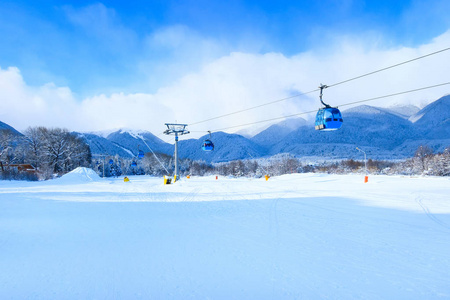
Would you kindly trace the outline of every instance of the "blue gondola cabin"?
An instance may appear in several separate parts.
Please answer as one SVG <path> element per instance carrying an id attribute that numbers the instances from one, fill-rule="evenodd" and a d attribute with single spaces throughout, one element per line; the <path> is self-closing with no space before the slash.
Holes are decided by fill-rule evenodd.
<path id="1" fill-rule="evenodd" d="M 343 121 L 342 116 L 338 108 L 327 107 L 325 108 L 320 108 L 316 115 L 315 125 L 315 129 L 318 130 L 328 131 L 337 130 L 341 128 Z"/>
<path id="2" fill-rule="evenodd" d="M 202 145 L 202 149 L 205 151 L 210 151 L 214 150 L 214 144 L 209 140 L 205 140 Z"/>

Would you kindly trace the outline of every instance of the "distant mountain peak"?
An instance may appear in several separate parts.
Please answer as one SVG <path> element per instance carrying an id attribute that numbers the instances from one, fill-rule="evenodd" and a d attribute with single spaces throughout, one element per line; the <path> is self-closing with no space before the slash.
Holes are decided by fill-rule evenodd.
<path id="1" fill-rule="evenodd" d="M 387 108 L 387 109 L 394 114 L 395 114 L 405 119 L 407 119 L 414 115 L 415 114 L 420 111 L 420 108 L 414 105 L 396 105 L 392 106 Z"/>
<path id="2" fill-rule="evenodd" d="M 409 120 L 413 123 L 419 123 L 423 122 L 426 123 L 437 124 L 445 120 L 450 118 L 450 95 L 446 95 L 431 103 L 410 117 Z"/>
<path id="3" fill-rule="evenodd" d="M 384 114 L 388 113 L 389 114 L 393 114 L 386 109 L 372 106 L 366 105 L 361 105 L 359 106 L 350 108 L 342 112 L 344 113 L 348 113 L 365 114 Z"/>
<path id="4" fill-rule="evenodd" d="M 148 131 L 142 130 L 138 130 L 126 128 L 123 128 L 118 131 L 117 132 L 117 133 L 122 134 L 128 134 L 133 137 L 137 139 L 141 139 L 143 138 L 142 135 L 145 134 L 152 134 Z"/>
<path id="5" fill-rule="evenodd" d="M 107 138 L 111 133 L 116 132 L 121 129 L 115 128 L 117 129 L 111 129 L 95 131 L 91 131 L 83 132 L 83 133 L 96 135 L 100 137 Z"/>
<path id="6" fill-rule="evenodd" d="M 273 126 L 275 126 L 278 128 L 283 128 L 284 130 L 291 131 L 295 130 L 299 127 L 304 126 L 308 123 L 307 122 L 304 118 L 298 117 L 292 117 L 283 120 L 277 123 L 272 123 L 259 127 L 256 128 L 252 127 L 241 130 L 235 133 L 241 135 L 247 138 L 251 138 L 256 136 L 260 133 L 264 131 Z"/>
<path id="7" fill-rule="evenodd" d="M 106 138 L 112 134 L 125 134 L 127 133 L 136 138 L 140 138 L 142 135 L 147 134 L 152 134 L 150 131 L 137 129 L 125 128 L 114 128 L 116 129 L 112 129 L 97 131 L 87 132 L 85 133 L 93 134 Z"/>

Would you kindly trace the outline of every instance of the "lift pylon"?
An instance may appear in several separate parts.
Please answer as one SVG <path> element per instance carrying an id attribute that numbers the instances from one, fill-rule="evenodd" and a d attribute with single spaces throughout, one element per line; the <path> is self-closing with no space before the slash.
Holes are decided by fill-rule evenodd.
<path id="1" fill-rule="evenodd" d="M 189 134 L 190 133 L 186 128 L 187 124 L 183 124 L 165 123 L 166 127 L 167 125 L 167 130 L 164 131 L 164 134 L 169 135 L 175 135 L 175 152 L 174 156 L 175 163 L 174 182 L 178 179 L 178 136 L 181 135 Z"/>

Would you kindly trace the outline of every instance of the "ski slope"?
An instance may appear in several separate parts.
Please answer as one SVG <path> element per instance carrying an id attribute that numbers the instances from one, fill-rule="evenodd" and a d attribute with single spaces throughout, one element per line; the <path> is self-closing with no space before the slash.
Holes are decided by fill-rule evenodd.
<path id="1" fill-rule="evenodd" d="M 130 176 L 130 182 L 124 182 L 123 178 L 101 179 L 92 170 L 80 168 L 56 180 L 41 182 L 0 181 L 0 294 L 2 299 L 348 299 L 450 299 L 450 178 L 440 178 L 371 176 L 365 185 L 361 175 L 295 174 L 265 179 L 198 177 L 183 179 L 172 185 L 163 185 L 163 179 L 144 176 Z"/>

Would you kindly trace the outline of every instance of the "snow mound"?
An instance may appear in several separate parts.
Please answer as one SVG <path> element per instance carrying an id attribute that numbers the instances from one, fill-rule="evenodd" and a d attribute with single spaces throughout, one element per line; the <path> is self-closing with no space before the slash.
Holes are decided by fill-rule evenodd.
<path id="1" fill-rule="evenodd" d="M 89 168 L 81 167 L 79 167 L 62 176 L 59 180 L 63 180 L 63 181 L 68 183 L 73 182 L 73 183 L 86 182 L 92 182 L 99 181 L 100 179 L 99 175 L 93 170 Z"/>

